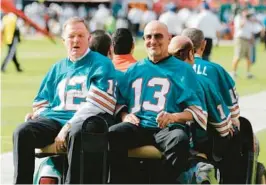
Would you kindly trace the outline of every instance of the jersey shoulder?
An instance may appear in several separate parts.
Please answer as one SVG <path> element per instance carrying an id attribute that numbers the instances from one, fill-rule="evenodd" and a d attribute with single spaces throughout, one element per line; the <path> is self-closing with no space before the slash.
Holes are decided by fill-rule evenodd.
<path id="1" fill-rule="evenodd" d="M 233 79 L 223 66 L 220 65 L 220 64 L 212 62 L 210 62 L 210 66 L 213 66 L 214 70 L 215 68 L 217 72 L 220 77 L 225 81 L 230 84 L 234 86 L 235 84 L 234 80 Z"/>
<path id="2" fill-rule="evenodd" d="M 215 86 L 211 80 L 202 75 L 197 75 L 197 78 L 199 83 L 204 90 L 204 91 L 208 91 L 208 92 L 210 91 L 212 93 L 217 93 L 216 87 Z"/>
<path id="3" fill-rule="evenodd" d="M 116 75 L 116 71 L 112 62 L 109 58 L 98 53 L 99 52 L 90 51 L 89 57 L 88 60 L 91 61 L 91 71 L 90 69 L 91 74 L 108 73 L 113 75 L 111 76 L 115 76 Z"/>

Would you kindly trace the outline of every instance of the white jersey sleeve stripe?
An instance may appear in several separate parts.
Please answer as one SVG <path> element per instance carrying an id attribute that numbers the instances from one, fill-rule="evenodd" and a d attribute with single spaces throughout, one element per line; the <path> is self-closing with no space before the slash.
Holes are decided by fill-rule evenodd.
<path id="1" fill-rule="evenodd" d="M 116 104 L 116 100 L 115 98 L 111 96 L 107 93 L 101 90 L 94 86 L 92 86 L 89 91 L 90 92 L 92 92 L 100 96 L 108 101 L 113 104 Z"/>
<path id="2" fill-rule="evenodd" d="M 43 108 L 48 107 L 49 103 L 47 100 L 42 101 L 33 103 L 33 112 L 35 112 L 40 109 Z"/>
<path id="3" fill-rule="evenodd" d="M 48 104 L 48 101 L 46 100 L 41 100 L 43 101 L 33 102 L 32 108 L 33 106 L 33 108 L 42 106 L 43 107 L 42 105 Z"/>
<path id="4" fill-rule="evenodd" d="M 190 107 L 184 110 L 191 112 L 194 118 L 201 127 L 205 130 L 207 129 L 207 115 L 203 113 L 203 112 L 199 107 L 193 106 L 188 106 Z"/>
<path id="5" fill-rule="evenodd" d="M 39 114 L 48 108 L 42 107 L 38 109 L 37 108 L 34 112 L 33 110 L 34 115 L 41 115 Z"/>
<path id="6" fill-rule="evenodd" d="M 222 121 L 221 123 L 217 123 L 209 122 L 210 124 L 214 126 L 217 131 L 219 132 L 222 137 L 227 136 L 229 133 L 229 128 L 231 127 L 232 123 L 230 115 L 229 115 L 226 120 Z"/>
<path id="7" fill-rule="evenodd" d="M 111 107 L 105 103 L 101 101 L 102 100 L 96 98 L 96 97 L 89 95 L 88 96 L 87 100 L 98 107 L 110 114 L 113 115 L 114 111 L 115 111 L 115 107 Z"/>
<path id="8" fill-rule="evenodd" d="M 91 91 L 91 92 L 88 93 L 88 97 L 93 97 L 99 100 L 107 105 L 109 105 L 107 106 L 113 109 L 115 109 L 116 104 L 112 102 L 110 102 L 101 96 L 100 96 L 97 94 Z"/>

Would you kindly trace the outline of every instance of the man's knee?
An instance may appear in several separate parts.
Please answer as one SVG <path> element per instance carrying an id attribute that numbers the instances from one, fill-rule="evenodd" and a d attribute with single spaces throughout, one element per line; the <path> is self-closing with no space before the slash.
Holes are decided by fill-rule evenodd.
<path id="1" fill-rule="evenodd" d="M 178 129 L 174 129 L 176 130 L 171 131 L 171 140 L 178 144 L 179 143 L 183 143 L 181 142 L 185 143 L 188 143 L 189 141 L 189 140 L 188 136 L 184 130 Z"/>
<path id="2" fill-rule="evenodd" d="M 86 119 L 83 123 L 79 124 L 73 125 L 71 129 L 70 128 L 69 136 L 76 136 L 81 134 L 81 132 L 88 133 L 104 133 L 108 132 L 108 128 L 110 124 L 111 126 L 113 121 L 108 115 L 97 115 Z"/>
<path id="3" fill-rule="evenodd" d="M 131 129 L 135 126 L 131 123 L 123 122 L 121 123 L 119 123 L 114 125 L 109 128 L 109 132 L 127 132 L 131 130 L 133 130 Z"/>
<path id="4" fill-rule="evenodd" d="M 30 131 L 30 125 L 26 122 L 22 124 L 21 124 L 17 127 L 13 133 L 13 140 L 15 139 L 19 139 L 19 140 L 23 139 L 23 138 L 28 136 L 28 134 Z"/>

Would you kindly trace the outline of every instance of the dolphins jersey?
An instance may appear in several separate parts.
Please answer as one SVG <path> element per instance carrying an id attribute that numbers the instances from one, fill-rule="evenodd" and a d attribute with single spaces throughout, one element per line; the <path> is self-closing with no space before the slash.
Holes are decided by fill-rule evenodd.
<path id="1" fill-rule="evenodd" d="M 124 75 L 122 81 L 118 86 L 122 96 L 124 99 L 130 113 L 134 113 L 140 120 L 140 126 L 145 127 L 158 127 L 158 123 L 156 122 L 156 118 L 159 112 L 164 111 L 171 113 L 175 113 L 182 112 L 186 109 L 192 113 L 194 118 L 203 129 L 206 129 L 207 119 L 206 111 L 203 110 L 201 103 L 194 90 L 186 86 L 191 82 L 196 83 L 196 75 L 191 67 L 171 56 L 170 56 L 157 63 L 154 63 L 147 58 L 137 62 L 130 67 Z"/>
<path id="2" fill-rule="evenodd" d="M 216 91 L 215 87 L 212 82 L 208 79 L 202 76 L 198 75 L 198 80 L 204 92 L 205 96 L 205 101 L 207 109 L 208 115 L 208 124 L 211 124 L 214 129 L 223 137 L 228 135 L 229 133 L 229 129 L 232 123 L 231 122 L 231 116 L 230 112 L 222 98 L 220 94 Z"/>
<path id="3" fill-rule="evenodd" d="M 59 122 L 63 125 L 72 118 L 76 111 L 87 101 L 98 107 L 102 110 L 112 115 L 114 112 L 116 101 L 115 95 L 116 75 L 114 67 L 112 63 L 108 58 L 101 55 L 96 52 L 90 51 L 77 61 L 73 62 L 68 58 L 63 59 L 52 66 L 50 70 L 46 75 L 42 82 L 38 93 L 34 100 L 33 107 L 33 112 L 38 115 L 51 119 L 53 119 Z"/>
<path id="4" fill-rule="evenodd" d="M 214 85 L 217 92 L 219 92 L 227 106 L 231 113 L 231 118 L 234 119 L 238 118 L 240 114 L 240 111 L 238 103 L 238 95 L 236 91 L 235 83 L 231 77 L 225 70 L 224 68 L 219 65 L 215 63 L 206 61 L 199 57 L 195 57 L 195 63 L 193 67 L 195 71 L 198 75 L 202 75 L 206 77 L 212 81 Z"/>

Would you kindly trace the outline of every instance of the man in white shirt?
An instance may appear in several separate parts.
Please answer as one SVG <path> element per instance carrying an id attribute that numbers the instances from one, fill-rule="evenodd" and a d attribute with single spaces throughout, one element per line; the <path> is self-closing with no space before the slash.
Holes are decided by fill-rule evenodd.
<path id="1" fill-rule="evenodd" d="M 169 33 L 173 36 L 178 35 L 181 33 L 182 29 L 182 23 L 178 16 L 177 15 L 175 11 L 176 11 L 176 6 L 173 4 L 168 4 L 167 7 L 167 11 L 161 14 L 158 20 L 166 25 L 167 25 Z"/>
<path id="2" fill-rule="evenodd" d="M 247 78 L 252 78 L 253 76 L 250 72 L 251 65 L 250 56 L 250 50 L 251 44 L 254 40 L 252 23 L 250 19 L 250 16 L 247 9 L 243 9 L 245 10 L 242 10 L 241 14 L 237 15 L 234 20 L 234 32 L 235 48 L 235 52 L 233 62 L 233 70 L 232 75 L 234 78 L 238 75 L 236 74 L 237 70 L 238 64 L 241 58 L 245 58 L 247 62 Z"/>
<path id="3" fill-rule="evenodd" d="M 132 29 L 134 36 L 138 36 L 137 35 L 139 31 L 140 26 L 141 18 L 143 14 L 143 11 L 141 9 L 137 8 L 131 8 L 128 13 L 128 18 L 130 21 L 132 25 Z"/>
<path id="4" fill-rule="evenodd" d="M 146 10 L 143 14 L 141 19 L 141 23 L 144 28 L 149 22 L 150 22 L 157 19 L 157 17 L 156 13 L 152 10 Z"/>
<path id="5" fill-rule="evenodd" d="M 219 34 L 220 29 L 221 31 L 222 26 L 218 18 L 214 13 L 210 11 L 210 8 L 207 2 L 203 2 L 202 7 L 202 9 L 197 18 L 196 24 L 195 25 L 198 29 L 202 30 L 205 37 L 206 42 L 206 46 L 203 55 L 203 59 L 208 60 L 210 59 L 210 57 L 213 45 L 213 40 L 216 39 Z"/>

